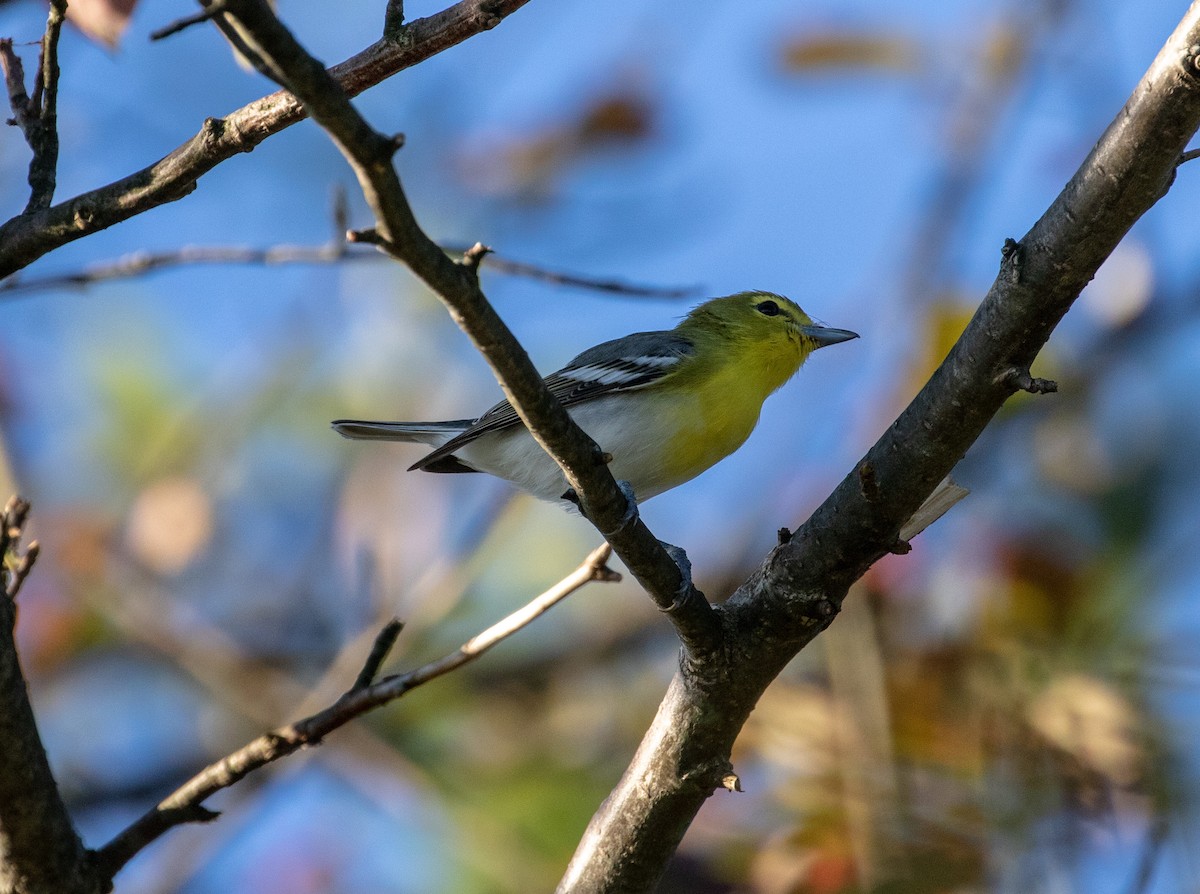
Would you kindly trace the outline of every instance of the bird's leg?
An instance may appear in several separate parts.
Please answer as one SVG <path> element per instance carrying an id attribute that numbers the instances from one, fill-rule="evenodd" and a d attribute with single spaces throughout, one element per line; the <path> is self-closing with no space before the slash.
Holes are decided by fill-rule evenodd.
<path id="1" fill-rule="evenodd" d="M 636 496 L 632 486 L 627 480 L 617 480 L 617 485 L 626 499 L 626 510 L 616 527 L 615 531 L 619 532 L 638 519 L 639 514 L 637 504 Z M 570 503 L 586 518 L 593 521 L 588 515 L 576 490 L 571 486 L 559 498 Z"/>
<path id="2" fill-rule="evenodd" d="M 669 606 L 660 605 L 660 609 L 668 614 L 681 611 L 696 599 L 705 600 L 706 596 L 694 586 L 690 559 L 683 548 L 663 541 L 658 542 L 679 570 L 680 583 Z M 627 502 L 626 511 L 613 533 L 618 532 L 637 521 L 639 514 L 635 492 L 630 482 L 618 479 L 617 484 Z M 561 498 L 573 504 L 586 519 L 588 517 L 577 492 L 572 488 L 568 488 L 563 494 Z"/>

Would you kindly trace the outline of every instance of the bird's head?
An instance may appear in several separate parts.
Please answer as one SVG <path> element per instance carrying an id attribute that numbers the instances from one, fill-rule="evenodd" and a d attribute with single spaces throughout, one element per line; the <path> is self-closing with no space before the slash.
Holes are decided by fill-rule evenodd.
<path id="1" fill-rule="evenodd" d="M 846 330 L 829 328 L 816 324 L 801 308 L 788 298 L 770 292 L 748 291 L 707 301 L 693 309 L 680 325 L 680 329 L 704 338 L 725 340 L 733 346 L 764 357 L 777 356 L 780 360 L 794 363 L 792 373 L 816 349 L 859 337 L 856 333 Z"/>

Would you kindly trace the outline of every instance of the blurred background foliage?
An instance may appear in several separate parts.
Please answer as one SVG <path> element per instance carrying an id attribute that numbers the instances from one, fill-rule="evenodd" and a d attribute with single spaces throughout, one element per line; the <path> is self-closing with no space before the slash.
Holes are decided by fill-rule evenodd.
<path id="1" fill-rule="evenodd" d="M 343 442 L 327 428 L 332 417 L 459 418 L 495 400 L 494 381 L 431 295 L 391 262 L 357 255 L 335 264 L 184 265 L 82 287 L 31 285 L 129 255 L 198 246 L 322 245 L 329 239 L 333 188 L 346 189 L 352 226 L 369 222 L 343 163 L 320 132 L 304 123 L 208 174 L 196 194 L 54 253 L 21 275 L 28 289 L 0 292 L 0 479 L 32 500 L 42 560 L 21 596 L 19 639 L 50 756 L 89 844 L 100 844 L 194 771 L 262 730 L 327 703 L 352 679 L 376 629 L 393 614 L 407 622 L 393 664 L 405 668 L 441 655 L 568 572 L 597 540 L 586 524 L 477 477 L 406 474 L 414 448 Z M 768 405 L 757 435 L 719 469 L 643 507 L 653 531 L 688 548 L 708 597 L 724 600 L 773 543 L 777 528 L 799 524 L 911 397 L 956 337 L 997 270 L 1004 236 L 1020 237 L 1069 177 L 1174 26 L 1181 5 L 1163 0 L 945 0 L 901 7 L 873 0 L 693 4 L 535 0 L 500 27 L 391 80 L 358 100 L 377 127 L 409 136 L 398 162 L 419 216 L 435 237 L 572 273 L 689 290 L 692 300 L 754 286 L 793 295 L 815 316 L 864 338 L 820 355 Z M 956 472 L 974 494 L 916 542 L 912 554 L 881 561 L 854 590 L 841 617 L 767 692 L 733 755 L 745 793 L 719 793 L 704 807 L 661 888 L 665 892 L 1182 892 L 1200 890 L 1196 803 L 1200 567 L 1196 547 L 1200 436 L 1200 264 L 1194 220 L 1200 174 L 1184 167 L 1172 191 L 1113 255 L 1039 360 L 1059 394 L 1014 399 Z M 629 759 L 677 660 L 673 633 L 634 585 L 591 586 L 492 654 L 214 799 L 222 821 L 175 832 L 140 856 L 118 879 L 123 892 L 522 892 L 551 890 L 592 812 Z M 100 1 L 81 5 L 62 46 L 60 199 L 132 172 L 268 87 L 236 65 L 216 32 L 197 28 L 156 44 L 147 35 L 187 9 Z M 545 371 L 584 347 L 632 330 L 670 327 L 688 303 L 599 293 L 485 271 L 486 291 Z M 375 39 L 384 5 L 281 1 L 279 11 L 318 56 L 333 63 Z M 10 129 L 0 151 L 5 214 L 24 206 L 26 147 Z M 23 0 L 0 7 L 0 31 L 23 43 L 40 37 L 45 8 Z M 439 6 L 409 2 L 410 18 Z"/>

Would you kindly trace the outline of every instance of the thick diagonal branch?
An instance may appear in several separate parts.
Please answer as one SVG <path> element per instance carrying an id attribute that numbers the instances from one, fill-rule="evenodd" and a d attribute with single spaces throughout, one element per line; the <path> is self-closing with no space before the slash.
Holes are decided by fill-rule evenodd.
<path id="1" fill-rule="evenodd" d="M 651 890 L 700 805 L 720 783 L 736 735 L 764 689 L 791 658 L 832 620 L 850 584 L 894 545 L 900 528 L 968 449 L 1020 382 L 1011 370 L 1026 370 L 1082 289 L 1132 225 L 1165 193 L 1185 146 L 1200 125 L 1200 86 L 1196 54 L 1200 44 L 1200 4 L 1195 2 L 1122 109 L 1057 199 L 1008 256 L 998 277 L 955 347 L 916 398 L 791 540 L 774 551 L 723 608 L 729 663 L 720 677 L 703 667 L 677 676 L 635 758 L 615 790 L 592 821 L 560 887 L 560 892 L 627 892 Z"/>
<path id="2" fill-rule="evenodd" d="M 370 239 L 407 265 L 436 293 L 491 366 L 503 390 L 534 438 L 557 462 L 591 520 L 659 606 L 668 613 L 692 661 L 702 661 L 719 650 L 721 635 L 717 616 L 681 568 L 649 531 L 611 476 L 596 444 L 577 426 L 547 388 L 521 346 L 486 299 L 478 284 L 477 266 L 485 250 L 480 246 L 466 253 L 462 262 L 453 261 L 422 230 L 411 211 L 392 161 L 398 142 L 375 131 L 353 106 L 337 81 L 303 49 L 263 0 L 227 0 L 225 14 L 266 63 L 267 70 L 276 71 L 301 100 L 310 116 L 325 129 L 352 166 L 377 223 Z"/>

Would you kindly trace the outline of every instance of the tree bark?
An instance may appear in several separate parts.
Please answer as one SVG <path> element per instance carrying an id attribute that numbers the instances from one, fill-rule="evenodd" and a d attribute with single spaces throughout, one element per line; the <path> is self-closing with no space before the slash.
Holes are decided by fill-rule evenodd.
<path id="1" fill-rule="evenodd" d="M 241 153 L 250 152 L 264 140 L 306 117 L 300 103 L 286 91 L 278 91 L 221 118 L 208 118 L 197 134 L 156 163 L 110 184 L 79 195 L 51 207 L 18 215 L 0 226 L 0 278 L 9 276 L 51 251 L 161 205 L 181 199 L 197 188 L 200 177 L 221 163 Z M 496 25 L 529 0 L 462 0 L 443 11 L 407 24 L 398 35 L 389 35 L 330 70 L 351 97 L 397 73 Z"/>
<path id="2" fill-rule="evenodd" d="M 593 818 L 559 888 L 560 894 L 648 891 L 654 887 L 703 801 L 730 778 L 729 757 L 734 740 L 760 695 L 791 658 L 833 619 L 851 583 L 883 555 L 896 547 L 899 529 L 966 452 L 1005 401 L 1019 388 L 1038 392 L 1048 384 L 1030 379 L 1028 367 L 1079 293 L 1130 228 L 1168 190 L 1185 146 L 1200 125 L 1200 4 L 1194 2 L 1125 105 L 1056 200 L 1019 243 L 1006 243 L 1000 273 L 957 344 L 915 399 L 790 541 L 778 547 L 720 610 L 726 648 L 722 661 L 681 667 L 635 757 L 611 795 Z"/>
<path id="3" fill-rule="evenodd" d="M 91 871 L 89 856 L 74 828 L 60 796 L 39 736 L 13 639 L 16 605 L 4 592 L 0 591 L 0 744 L 0 853 L 0 893 L 5 894 L 88 894 L 102 890 Z"/>

